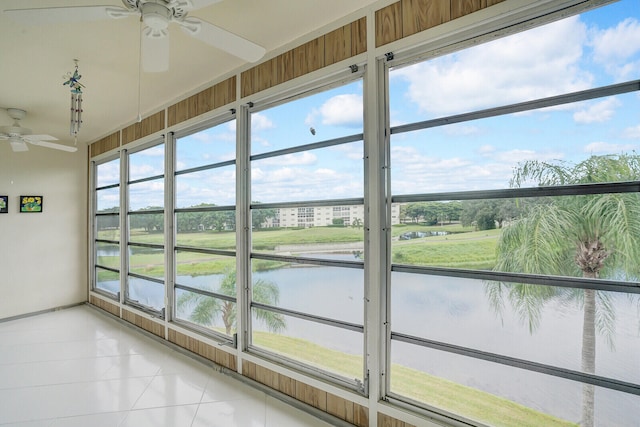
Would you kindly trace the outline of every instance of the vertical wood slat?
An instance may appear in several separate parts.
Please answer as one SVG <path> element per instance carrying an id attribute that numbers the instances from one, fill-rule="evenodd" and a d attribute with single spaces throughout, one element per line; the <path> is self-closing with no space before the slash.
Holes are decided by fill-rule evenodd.
<path id="1" fill-rule="evenodd" d="M 161 338 L 165 339 L 165 334 L 164 325 L 153 321 L 130 311 L 122 309 L 122 319 L 155 335 Z"/>
<path id="2" fill-rule="evenodd" d="M 402 10 L 401 3 L 400 1 L 378 10 L 375 13 L 375 35 L 376 47 L 379 47 L 402 38 Z"/>
<path id="3" fill-rule="evenodd" d="M 451 0 L 451 19 L 455 19 L 469 14 L 479 10 L 483 8 L 483 3 L 486 8 L 486 0 Z"/>
<path id="4" fill-rule="evenodd" d="M 378 413 L 378 427 L 415 427 L 414 425 L 409 423 L 398 420 L 386 414 Z"/>
<path id="5" fill-rule="evenodd" d="M 229 353 L 209 344 L 169 328 L 168 339 L 171 342 L 183 348 L 215 363 L 230 369 L 236 371 L 236 366 L 235 357 Z"/>
<path id="6" fill-rule="evenodd" d="M 325 35 L 324 40 L 325 47 L 324 52 L 324 64 L 327 66 L 339 62 L 352 56 L 352 39 L 351 24 L 339 28 Z"/>
<path id="7" fill-rule="evenodd" d="M 278 85 L 297 77 L 299 77 L 366 51 L 367 47 L 366 40 L 366 16 L 288 51 L 274 58 L 257 65 L 241 73 L 241 96 L 245 97 Z"/>
<path id="8" fill-rule="evenodd" d="M 100 298 L 94 297 L 96 296 L 90 295 L 90 303 L 95 306 L 115 316 L 120 317 L 120 309 L 118 305 L 109 302 Z"/>
<path id="9" fill-rule="evenodd" d="M 97 141 L 90 145 L 89 150 L 89 157 L 91 158 L 103 153 L 107 152 L 111 150 L 120 146 L 120 131 L 117 131 Z"/>
<path id="10" fill-rule="evenodd" d="M 352 48 L 351 46 L 352 55 L 358 55 L 367 52 L 367 39 L 366 16 L 358 20 L 351 23 L 351 38 Z"/>
<path id="11" fill-rule="evenodd" d="M 505 0 L 401 0 L 375 12 L 375 34 L 376 48 L 408 36 L 491 6 Z"/>
<path id="12" fill-rule="evenodd" d="M 451 20 L 451 13 L 450 0 L 406 0 L 402 2 L 402 36 L 406 37 L 444 23 Z"/>
<path id="13" fill-rule="evenodd" d="M 127 127 L 122 130 L 122 145 L 125 145 L 139 139 L 164 129 L 165 121 L 165 111 L 162 110 L 144 119 L 139 123 L 135 123 Z"/>
<path id="14" fill-rule="evenodd" d="M 167 112 L 168 126 L 172 126 L 230 103 L 236 101 L 236 77 L 234 76 L 228 79 L 201 91 L 168 107 Z"/>

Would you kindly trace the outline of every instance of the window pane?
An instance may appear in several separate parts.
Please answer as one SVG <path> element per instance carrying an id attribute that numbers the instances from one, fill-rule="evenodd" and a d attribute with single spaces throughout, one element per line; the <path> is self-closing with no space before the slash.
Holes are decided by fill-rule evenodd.
<path id="1" fill-rule="evenodd" d="M 129 225 L 130 229 L 129 238 L 131 242 L 139 243 L 164 244 L 164 213 L 153 213 L 151 214 L 129 214 Z"/>
<path id="2" fill-rule="evenodd" d="M 640 340 L 636 333 L 640 318 L 637 309 L 637 298 L 629 294 L 534 285 L 393 272 L 391 298 L 392 330 L 396 332 L 436 341 L 508 356 L 577 371 L 585 371 L 582 362 L 582 348 L 591 348 L 596 356 L 595 369 L 590 373 L 640 384 L 640 367 L 636 362 L 636 356 L 640 350 Z M 598 315 L 597 327 L 599 331 L 593 340 L 583 336 L 585 308 Z M 596 320 L 586 325 L 596 329 Z M 425 325 L 438 325 L 426 329 Z"/>
<path id="3" fill-rule="evenodd" d="M 160 311 L 164 308 L 164 285 L 160 283 L 155 282 L 134 277 L 128 277 L 128 301 L 136 303 Z"/>
<path id="4" fill-rule="evenodd" d="M 96 188 L 102 187 L 115 184 L 119 184 L 120 178 L 120 159 L 118 158 L 105 163 L 99 164 L 96 165 Z"/>
<path id="5" fill-rule="evenodd" d="M 116 269 L 120 269 L 120 254 L 119 245 L 99 242 L 96 242 L 96 264 L 102 266 Z"/>
<path id="6" fill-rule="evenodd" d="M 364 180 L 363 171 L 363 145 L 361 141 L 347 144 L 274 157 L 253 161 L 251 167 L 252 189 L 252 201 L 257 202 L 273 202 L 336 199 L 363 197 L 364 190 L 363 185 Z"/>
<path id="7" fill-rule="evenodd" d="M 235 273 L 236 261 L 235 257 L 206 254 L 181 250 L 177 252 L 176 274 L 176 283 L 182 286 L 211 291 L 236 298 L 235 285 Z"/>
<path id="8" fill-rule="evenodd" d="M 210 249 L 227 250 L 235 250 L 236 241 L 235 226 L 235 211 L 199 211 L 197 212 L 180 212 L 176 213 L 176 226 L 177 230 L 176 239 L 176 245 Z"/>
<path id="9" fill-rule="evenodd" d="M 164 178 L 146 181 L 129 185 L 129 199 L 130 211 L 138 211 L 148 209 L 163 209 L 164 205 Z"/>
<path id="10" fill-rule="evenodd" d="M 105 240 L 120 241 L 120 231 L 119 224 L 120 218 L 117 214 L 115 215 L 104 215 L 96 216 L 96 228 L 97 234 L 96 238 Z"/>
<path id="11" fill-rule="evenodd" d="M 574 16 L 447 55 L 407 67 L 395 69 L 389 74 L 391 94 L 390 111 L 392 122 L 407 123 L 447 116 L 572 92 L 638 78 L 637 63 L 640 58 L 640 51 L 634 48 L 620 49 L 622 45 L 635 46 L 638 12 L 635 1 L 622 1 L 613 5 L 599 8 L 578 16 Z M 594 107 L 572 109 L 585 124 L 587 115 L 592 117 L 592 123 L 606 120 L 613 107 L 620 112 L 610 99 Z M 478 135 L 487 134 L 473 125 L 464 125 L 450 136 L 474 132 Z M 528 135 L 520 133 L 517 139 Z M 625 21 L 630 15 L 636 18 Z M 514 142 L 515 138 L 503 142 Z"/>
<path id="12" fill-rule="evenodd" d="M 510 272 L 638 281 L 640 270 L 636 264 L 627 262 L 640 250 L 640 238 L 633 230 L 640 229 L 640 197 L 637 193 L 605 194 L 592 195 L 483 200 L 408 203 L 399 206 L 403 223 L 393 225 L 392 262 L 398 264 L 480 269 Z M 627 162 L 620 162 L 610 155 L 605 163 L 613 163 L 620 167 L 628 168 Z M 594 251 L 600 254 L 597 265 L 589 260 Z M 640 157 L 635 156 L 631 164 L 640 161 Z M 605 165 L 597 170 L 604 174 Z M 640 180 L 640 162 L 637 172 Z"/>
<path id="13" fill-rule="evenodd" d="M 176 177 L 176 208 L 184 208 L 197 207 L 206 205 L 219 206 L 231 206 L 235 204 L 235 165 L 178 175 Z"/>
<path id="14" fill-rule="evenodd" d="M 150 148 L 129 154 L 129 181 L 131 181 L 156 176 L 164 175 L 164 144 L 160 144 Z"/>
<path id="15" fill-rule="evenodd" d="M 503 116 L 391 135 L 391 163 L 392 191 L 394 195 L 491 189 L 515 187 L 546 186 L 577 183 L 565 180 L 580 176 L 558 177 L 550 168 L 540 177 L 523 173 L 537 165 L 534 173 L 546 164 L 561 165 L 568 171 L 583 172 L 582 182 L 607 182 L 628 180 L 629 176 L 604 173 L 586 176 L 587 161 L 594 155 L 608 155 L 633 154 L 638 147 L 632 135 L 638 124 L 637 116 L 632 113 L 640 109 L 640 99 L 636 92 L 595 100 Z M 603 109 L 607 105 L 607 117 L 579 118 L 591 111 Z M 578 168 L 582 161 L 583 170 Z"/>
<path id="16" fill-rule="evenodd" d="M 348 84 L 286 103 L 263 111 L 251 114 L 251 154 L 258 154 L 301 145 L 362 133 L 363 117 L 362 82 L 359 80 Z M 287 157 L 291 164 L 296 164 L 299 160 L 310 161 L 308 155 Z"/>
<path id="17" fill-rule="evenodd" d="M 96 277 L 96 288 L 110 293 L 116 296 L 120 289 L 119 272 L 115 272 L 103 269 L 96 267 L 95 271 Z"/>
<path id="18" fill-rule="evenodd" d="M 258 260 L 252 260 L 253 274 L 253 301 L 273 306 L 281 307 L 300 312 L 362 325 L 364 321 L 364 271 L 359 269 L 324 266 L 319 266 Z"/>
<path id="19" fill-rule="evenodd" d="M 96 191 L 96 213 L 114 212 L 118 213 L 120 204 L 120 191 L 119 186 L 115 188 L 110 188 Z"/>
<path id="20" fill-rule="evenodd" d="M 176 289 L 176 301 L 177 306 L 176 315 L 178 319 L 194 323 L 198 325 L 212 329 L 216 332 L 231 336 L 236 332 L 236 303 L 180 289 Z"/>
<path id="21" fill-rule="evenodd" d="M 236 121 L 232 121 L 177 139 L 176 148 L 176 170 L 178 171 L 222 162 L 235 159 L 236 133 L 235 135 Z"/>
<path id="22" fill-rule="evenodd" d="M 575 426 L 584 417 L 582 399 L 583 387 L 581 383 L 547 375 L 396 341 L 392 341 L 391 380 L 391 391 L 418 401 L 486 424 L 517 427 L 558 426 Z M 595 387 L 595 425 L 634 425 L 640 413 L 640 400 L 638 396 Z"/>
<path id="23" fill-rule="evenodd" d="M 265 252 L 286 255 L 356 261 L 362 260 L 364 249 L 364 205 L 353 205 L 352 206 L 296 207 L 265 209 L 252 209 L 252 251 L 257 252 Z"/>
<path id="24" fill-rule="evenodd" d="M 160 279 L 164 279 L 165 268 L 164 261 L 164 249 L 160 249 L 134 246 L 129 246 L 129 271 L 138 274 Z"/>
<path id="25" fill-rule="evenodd" d="M 363 371 L 363 334 L 358 332 L 338 328 L 301 319 L 256 309 L 252 309 L 253 321 L 252 342 L 254 346 L 263 348 L 282 355 L 294 360 L 341 376 L 348 379 L 357 379 L 362 381 Z M 276 316 L 277 322 L 283 327 L 278 330 L 273 328 L 273 320 L 267 320 Z"/>

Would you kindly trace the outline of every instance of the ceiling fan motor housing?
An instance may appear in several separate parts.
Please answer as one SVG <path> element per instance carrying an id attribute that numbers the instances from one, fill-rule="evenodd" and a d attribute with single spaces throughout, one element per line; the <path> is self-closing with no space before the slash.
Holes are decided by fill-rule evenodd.
<path id="1" fill-rule="evenodd" d="M 154 30 L 159 30 L 157 31 L 165 30 L 168 26 L 173 14 L 171 10 L 165 6 L 165 5 L 153 2 L 145 2 L 141 7 L 142 19 L 145 25 Z"/>

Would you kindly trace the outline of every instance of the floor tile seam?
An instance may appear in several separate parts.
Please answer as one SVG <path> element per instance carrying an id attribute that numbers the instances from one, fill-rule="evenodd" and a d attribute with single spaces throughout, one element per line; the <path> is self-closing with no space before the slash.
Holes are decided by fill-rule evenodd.
<path id="1" fill-rule="evenodd" d="M 195 410 L 192 416 L 191 423 L 188 425 L 192 426 L 196 419 L 196 416 L 199 408 L 199 404 L 195 403 L 187 404 L 168 405 L 156 407 L 133 409 L 127 411 L 123 411 L 127 413 L 123 418 L 118 424 L 118 427 L 124 425 L 127 419 L 131 413 L 151 410 L 158 409 L 166 408 L 185 407 L 194 406 Z"/>
<path id="2" fill-rule="evenodd" d="M 63 382 L 56 383 L 14 387 L 4 388 L 0 387 L 0 390 L 18 390 L 36 388 L 43 388 L 48 387 L 68 385 L 77 384 L 83 384 L 87 385 L 92 383 L 114 381 L 119 381 L 131 379 L 152 378 L 155 376 L 145 375 L 147 376 L 130 376 L 114 378 L 100 378 L 92 380 L 86 380 Z"/>
<path id="3" fill-rule="evenodd" d="M 71 357 L 58 358 L 54 359 L 36 360 L 13 362 L 9 362 L 5 363 L 0 360 L 0 367 L 8 365 L 20 365 L 39 364 L 55 362 L 72 361 L 76 361 L 93 359 L 112 358 L 118 357 L 137 356 L 144 356 L 139 354 L 126 353 L 126 354 L 100 355 L 91 356 Z"/>

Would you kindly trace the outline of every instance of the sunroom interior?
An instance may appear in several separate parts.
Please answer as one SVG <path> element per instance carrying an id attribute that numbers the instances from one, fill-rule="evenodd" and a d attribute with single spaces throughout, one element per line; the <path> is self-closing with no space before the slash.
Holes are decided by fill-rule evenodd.
<path id="1" fill-rule="evenodd" d="M 250 63 L 212 46 L 180 47 L 194 41 L 172 32 L 169 71 L 149 74 L 141 65 L 143 23 L 65 23 L 56 37 L 56 23 L 14 21 L 9 10 L 103 5 L 106 1 L 9 1 L 0 16 L 2 108 L 28 111 L 22 125 L 56 137 L 70 152 L 27 143 L 28 151 L 13 151 L 10 142 L 0 140 L 0 291 L 1 373 L 31 362 L 9 357 L 21 342 L 21 322 L 82 309 L 75 321 L 106 322 L 182 356 L 242 387 L 247 385 L 328 425 L 383 426 L 633 426 L 640 417 L 640 12 L 637 0 L 362 0 L 354 2 L 276 2 L 268 13 L 250 1 L 192 1 L 193 14 L 235 32 L 265 48 L 262 57 Z M 78 69 L 82 73 L 82 127 L 69 131 L 69 89 L 61 76 Z M 119 48 L 96 38 L 120 29 L 133 41 Z M 70 417 L 4 419 L 0 412 L 0 424 L 31 420 L 61 426 Z M 25 385 L 0 381 L 0 394 L 14 395 Z M 129 407 L 109 425 L 124 425 L 134 411 Z M 60 58 L 44 53 L 50 35 Z M 56 77 L 44 82 L 29 67 Z M 198 425 L 196 407 L 187 425 Z"/>

